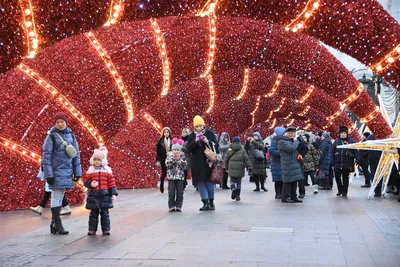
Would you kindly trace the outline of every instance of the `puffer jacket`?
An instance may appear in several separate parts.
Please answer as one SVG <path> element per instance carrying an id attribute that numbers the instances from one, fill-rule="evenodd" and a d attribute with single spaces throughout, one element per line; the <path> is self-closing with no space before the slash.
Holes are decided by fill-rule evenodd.
<path id="1" fill-rule="evenodd" d="M 73 189 L 74 185 L 72 179 L 72 175 L 82 177 L 79 147 L 77 141 L 70 128 L 67 128 L 61 131 L 54 127 L 50 128 L 50 134 L 46 138 L 43 146 L 42 159 L 42 164 L 45 178 L 54 177 L 55 181 L 53 185 L 49 185 L 50 189 L 58 188 L 63 189 Z M 66 147 L 61 139 L 56 133 L 58 133 L 68 144 L 73 146 L 77 151 L 77 156 L 73 159 L 68 156 L 65 151 Z M 54 144 L 50 135 L 54 135 L 55 144 Z"/>
<path id="2" fill-rule="evenodd" d="M 219 147 L 218 149 L 222 159 L 225 159 L 226 157 L 231 144 L 229 135 L 227 132 L 223 132 L 221 135 L 219 143 Z M 224 167 L 224 166 L 225 165 L 221 166 Z"/>
<path id="3" fill-rule="evenodd" d="M 111 198 L 112 195 L 118 195 L 118 193 L 114 177 L 113 176 L 111 168 L 107 166 L 102 166 L 101 169 L 98 169 L 93 166 L 90 166 L 89 169 L 83 178 L 84 186 L 89 189 L 87 195 L 86 205 L 86 209 L 94 209 L 109 208 L 113 208 L 113 204 Z M 91 187 L 91 181 L 96 181 L 100 184 L 95 188 Z"/>
<path id="4" fill-rule="evenodd" d="M 261 175 L 266 176 L 265 159 L 261 161 L 260 160 L 256 160 L 254 154 L 256 150 L 260 150 L 261 151 L 265 154 L 264 145 L 263 141 L 259 139 L 260 140 L 254 140 L 251 142 L 247 141 L 245 148 L 251 161 L 252 167 L 252 174 L 255 175 Z"/>
<path id="5" fill-rule="evenodd" d="M 304 165 L 304 172 L 310 172 L 315 171 L 319 164 L 319 156 L 318 152 L 315 148 L 311 143 L 307 143 L 308 148 L 308 152 L 307 153 L 303 159 Z"/>
<path id="6" fill-rule="evenodd" d="M 332 154 L 334 167 L 336 169 L 344 169 L 352 171 L 354 171 L 354 169 L 355 159 L 358 163 L 360 159 L 359 150 L 340 148 L 337 147 L 341 145 L 356 143 L 353 139 L 348 136 L 346 139 L 337 138 L 333 144 L 332 150 Z"/>
<path id="7" fill-rule="evenodd" d="M 276 137 L 271 138 L 271 144 L 268 150 L 271 156 L 271 168 L 272 178 L 273 182 L 282 181 L 283 175 L 281 164 L 281 158 L 280 153 L 278 149 L 278 143 Z"/>
<path id="8" fill-rule="evenodd" d="M 252 167 L 251 162 L 247 153 L 241 144 L 234 142 L 236 143 L 231 143 L 231 144 L 225 159 L 225 169 L 229 171 L 229 176 L 232 177 L 238 178 L 240 177 L 244 177 L 245 173 L 245 167 Z"/>
<path id="9" fill-rule="evenodd" d="M 174 158 L 174 153 L 175 152 L 171 151 L 167 153 L 167 158 L 165 163 L 167 168 L 167 179 L 170 180 L 184 180 L 184 171 L 187 163 L 186 160 L 184 152 L 180 152 L 180 158 L 179 160 Z"/>
<path id="10" fill-rule="evenodd" d="M 299 181 L 304 179 L 302 171 L 300 164 L 298 160 L 298 154 L 297 149 L 299 145 L 299 141 L 297 140 L 292 141 L 286 136 L 278 136 L 277 139 L 278 143 L 278 147 L 281 157 L 281 164 L 283 172 L 283 183 L 289 183 Z"/>
<path id="11" fill-rule="evenodd" d="M 319 166 L 320 169 L 323 170 L 326 177 L 329 176 L 329 171 L 332 155 L 331 157 L 332 151 L 332 143 L 330 139 L 328 138 L 326 138 L 321 141 L 320 146 Z"/>

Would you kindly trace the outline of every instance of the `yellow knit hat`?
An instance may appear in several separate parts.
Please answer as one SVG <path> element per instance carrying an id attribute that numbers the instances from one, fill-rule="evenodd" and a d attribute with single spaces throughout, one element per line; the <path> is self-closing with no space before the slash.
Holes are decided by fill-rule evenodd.
<path id="1" fill-rule="evenodd" d="M 198 115 L 197 114 L 194 118 L 193 123 L 194 127 L 199 126 L 205 126 L 205 123 L 202 117 Z"/>

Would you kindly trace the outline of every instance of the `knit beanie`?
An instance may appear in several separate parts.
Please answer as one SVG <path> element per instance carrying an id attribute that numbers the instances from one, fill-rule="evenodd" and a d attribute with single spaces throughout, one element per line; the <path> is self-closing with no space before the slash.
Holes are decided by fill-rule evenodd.
<path id="1" fill-rule="evenodd" d="M 343 132 L 346 132 L 344 133 L 348 134 L 348 128 L 345 126 L 340 126 L 339 130 L 339 134 Z"/>
<path id="2" fill-rule="evenodd" d="M 286 128 L 286 132 L 296 132 L 297 131 L 296 127 L 292 126 L 288 126 L 290 127 Z"/>
<path id="3" fill-rule="evenodd" d="M 202 117 L 198 115 L 197 114 L 194 118 L 193 122 L 193 126 L 195 127 L 200 126 L 205 126 L 205 123 Z"/>
<path id="4" fill-rule="evenodd" d="M 276 127 L 274 130 L 274 131 L 277 136 L 281 136 L 285 133 L 286 129 L 282 127 Z"/>
<path id="5" fill-rule="evenodd" d="M 62 112 L 59 112 L 55 114 L 54 119 L 55 122 L 60 119 L 65 121 L 67 124 L 68 119 L 68 115 L 66 113 Z"/>
<path id="6" fill-rule="evenodd" d="M 255 132 L 254 131 L 253 136 L 256 136 L 260 139 L 258 140 L 262 140 L 262 138 L 259 132 Z"/>
<path id="7" fill-rule="evenodd" d="M 233 143 L 237 142 L 235 143 L 240 143 L 241 141 L 240 137 L 239 136 L 235 136 L 232 140 Z"/>
<path id="8" fill-rule="evenodd" d="M 326 139 L 330 139 L 330 133 L 329 132 L 325 132 L 321 135 Z"/>
<path id="9" fill-rule="evenodd" d="M 172 148 L 170 149 L 174 150 L 178 150 L 181 151 L 182 147 L 182 146 L 184 143 L 185 142 L 181 139 L 174 138 L 173 140 L 172 138 Z"/>

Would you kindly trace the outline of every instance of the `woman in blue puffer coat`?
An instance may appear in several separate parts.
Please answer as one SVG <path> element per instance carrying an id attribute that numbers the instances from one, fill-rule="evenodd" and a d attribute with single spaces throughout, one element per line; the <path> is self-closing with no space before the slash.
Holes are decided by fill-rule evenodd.
<path id="1" fill-rule="evenodd" d="M 62 204 L 62 200 L 66 189 L 73 189 L 74 187 L 73 181 L 77 182 L 82 175 L 79 147 L 75 137 L 70 128 L 67 128 L 67 124 L 68 118 L 67 114 L 61 112 L 56 114 L 54 118 L 55 126 L 51 128 L 49 135 L 46 138 L 43 146 L 42 159 L 42 164 L 44 176 L 52 191 L 51 200 L 52 221 L 50 227 L 51 234 L 57 234 L 67 235 L 69 232 L 64 230 L 60 217 L 60 213 Z M 71 144 L 75 149 L 77 153 L 75 157 L 71 158 L 66 152 L 66 147 Z"/>
<path id="2" fill-rule="evenodd" d="M 278 149 L 278 143 L 276 139 L 276 136 L 281 136 L 285 133 L 285 128 L 281 127 L 276 127 L 274 131 L 276 135 L 271 140 L 271 144 L 268 150 L 271 156 L 271 165 L 272 181 L 274 182 L 275 190 L 276 196 L 275 194 L 275 199 L 281 199 L 282 197 L 283 175 L 281 164 L 281 160 L 280 153 Z"/>

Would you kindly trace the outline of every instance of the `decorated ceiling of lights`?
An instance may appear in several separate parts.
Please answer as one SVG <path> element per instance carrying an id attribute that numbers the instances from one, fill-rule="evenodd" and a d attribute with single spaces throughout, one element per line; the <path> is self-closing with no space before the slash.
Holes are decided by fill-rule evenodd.
<path id="1" fill-rule="evenodd" d="M 309 131 L 327 130 L 334 133 L 340 125 L 348 125 L 354 137 L 358 138 L 356 129 L 344 111 L 345 106 L 355 113 L 381 138 L 388 136 L 392 131 L 363 88 L 342 65 L 320 44 L 319 40 L 348 54 L 369 66 L 399 90 L 400 31 L 397 22 L 375 1 L 213 1 L 167 1 L 115 1 L 49 1 L 10 0 L 2 10 L 1 35 L 7 38 L 1 41 L 0 85 L 0 185 L 1 195 L 0 210 L 25 208 L 40 198 L 43 185 L 35 178 L 40 162 L 40 149 L 54 113 L 62 109 L 71 116 L 70 124 L 79 139 L 84 169 L 94 147 L 104 143 L 110 150 L 109 157 L 120 188 L 155 187 L 160 173 L 155 166 L 155 145 L 162 127 L 170 125 L 176 137 L 183 127 L 191 126 L 193 115 L 202 114 L 209 126 L 217 130 L 244 135 L 257 129 L 264 135 L 270 134 L 275 126 L 293 124 Z M 79 203 L 83 200 L 82 185 L 68 195 L 72 203 Z"/>

